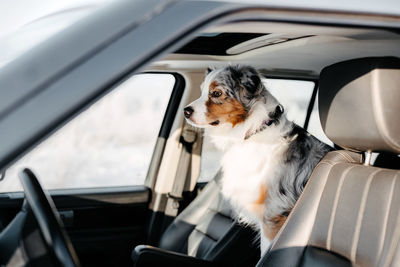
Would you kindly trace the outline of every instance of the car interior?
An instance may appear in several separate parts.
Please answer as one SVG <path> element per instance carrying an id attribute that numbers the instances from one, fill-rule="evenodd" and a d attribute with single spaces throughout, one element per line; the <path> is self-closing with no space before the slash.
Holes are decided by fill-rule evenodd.
<path id="1" fill-rule="evenodd" d="M 400 266 L 400 128 L 399 124 L 400 102 L 400 37 L 398 29 L 364 25 L 364 26 L 242 19 L 238 18 L 220 23 L 208 25 L 192 35 L 178 48 L 152 61 L 141 73 L 163 74 L 168 73 L 174 76 L 175 82 L 153 151 L 144 185 L 88 189 L 44 190 L 40 184 L 41 174 L 28 169 L 21 170 L 20 179 L 25 192 L 0 193 L 0 266 L 20 266 L 29 262 L 29 266 L 266 266 Z M 201 131 L 187 125 L 184 120 L 183 107 L 198 97 L 206 68 L 210 66 L 224 66 L 228 64 L 247 64 L 257 68 L 268 88 L 268 80 L 309 81 L 313 86 L 302 111 L 305 120 L 298 123 L 312 134 L 337 149 L 325 156 L 315 168 L 303 193 L 280 231 L 272 242 L 266 254 L 260 255 L 258 234 L 252 227 L 238 222 L 230 205 L 221 195 L 219 181 L 221 177 L 218 161 L 214 162 L 218 169 L 204 181 L 199 181 L 202 171 L 202 161 L 206 160 L 206 140 Z"/>

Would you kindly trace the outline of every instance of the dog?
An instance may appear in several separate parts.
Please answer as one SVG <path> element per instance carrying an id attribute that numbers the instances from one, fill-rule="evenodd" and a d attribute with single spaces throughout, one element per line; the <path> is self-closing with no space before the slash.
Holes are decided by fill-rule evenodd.
<path id="1" fill-rule="evenodd" d="M 210 136 L 213 143 L 224 152 L 221 162 L 222 168 L 221 190 L 223 195 L 228 199 L 237 215 L 238 221 L 252 226 L 259 230 L 261 241 L 261 253 L 263 254 L 285 221 L 303 190 L 313 169 L 326 153 L 333 149 L 310 134 L 287 118 L 283 107 L 278 101 L 267 89 L 261 80 L 261 76 L 254 67 L 243 65 L 231 65 L 221 68 L 208 68 L 204 81 L 201 86 L 201 96 L 184 108 L 184 115 L 187 122 L 193 126 L 205 129 L 205 134 Z"/>

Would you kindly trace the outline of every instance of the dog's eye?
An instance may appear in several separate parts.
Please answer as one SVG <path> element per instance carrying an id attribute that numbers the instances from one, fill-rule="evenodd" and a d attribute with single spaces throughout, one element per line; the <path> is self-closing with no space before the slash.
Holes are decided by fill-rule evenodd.
<path id="1" fill-rule="evenodd" d="M 221 92 L 217 91 L 213 91 L 211 94 L 212 97 L 216 98 L 221 96 L 223 94 Z"/>

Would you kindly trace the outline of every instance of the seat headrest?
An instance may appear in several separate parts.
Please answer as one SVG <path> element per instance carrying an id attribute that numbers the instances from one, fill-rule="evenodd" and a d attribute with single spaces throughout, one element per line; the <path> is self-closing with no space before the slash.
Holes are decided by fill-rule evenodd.
<path id="1" fill-rule="evenodd" d="M 346 149 L 358 151 L 370 151 L 400 153 L 400 59 L 393 57 L 371 57 L 351 60 L 334 64 L 323 69 L 320 75 L 319 108 L 321 122 L 324 132 L 333 142 Z"/>

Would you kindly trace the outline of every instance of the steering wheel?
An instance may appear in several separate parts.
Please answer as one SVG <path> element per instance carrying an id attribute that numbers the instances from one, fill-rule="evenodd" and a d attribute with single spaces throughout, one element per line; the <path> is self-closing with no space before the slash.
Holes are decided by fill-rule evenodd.
<path id="1" fill-rule="evenodd" d="M 52 249 L 56 258 L 62 266 L 70 267 L 80 266 L 80 264 L 72 244 L 65 231 L 61 220 L 58 214 L 53 201 L 47 192 L 43 189 L 38 180 L 31 170 L 25 167 L 19 175 L 25 193 L 25 197 L 39 226 L 41 232 L 48 247 Z"/>

